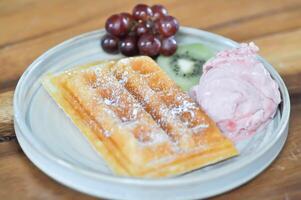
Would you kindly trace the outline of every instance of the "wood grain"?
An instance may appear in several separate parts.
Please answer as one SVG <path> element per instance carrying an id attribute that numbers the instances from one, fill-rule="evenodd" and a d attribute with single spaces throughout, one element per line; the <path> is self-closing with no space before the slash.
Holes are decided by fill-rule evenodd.
<path id="1" fill-rule="evenodd" d="M 18 79 L 26 67 L 37 57 L 51 47 L 75 35 L 103 27 L 105 19 L 111 14 L 126 10 L 130 11 L 132 6 L 138 1 L 131 1 L 125 2 L 120 0 L 106 6 L 105 1 L 91 1 L 87 4 L 84 0 L 66 1 L 31 1 L 22 4 L 17 7 L 18 12 L 10 6 L 0 6 L 0 23 L 4 28 L 0 38 L 0 90 L 5 90 L 14 88 Z M 261 19 L 271 15 L 288 11 L 294 8 L 299 8 L 301 4 L 299 0 L 288 0 L 286 4 L 280 0 L 252 1 L 244 0 L 242 1 L 230 0 L 225 3 L 221 0 L 205 0 L 192 2 L 188 4 L 184 1 L 166 1 L 161 2 L 169 8 L 170 13 L 176 15 L 182 25 L 196 27 L 214 31 L 215 27 L 219 27 L 218 32 L 235 40 L 240 39 L 234 37 L 237 35 L 225 34 L 222 29 L 226 27 L 230 24 L 240 24 L 253 19 Z M 258 35 L 269 33 L 269 30 L 262 28 L 258 33 Z M 250 32 L 249 27 L 245 25 L 244 29 L 238 31 L 243 33 Z M 275 19 L 274 24 L 283 22 Z M 291 27 L 287 26 L 281 29 L 291 28 Z M 245 35 L 243 39 L 249 39 Z M 54 16 L 52 10 L 56 11 Z M 199 12 L 204 10 L 204 14 Z M 256 30 L 259 28 L 252 27 Z M 14 26 L 10 26 L 13 22 Z"/>
<path id="2" fill-rule="evenodd" d="M 274 34 L 260 38 L 254 40 L 261 48 L 260 54 L 270 62 L 276 69 L 280 74 L 284 80 L 289 90 L 290 94 L 301 94 L 301 50 L 300 52 L 301 46 L 301 28 L 295 30 L 282 33 Z"/>
<path id="3" fill-rule="evenodd" d="M 1 185 L 0 193 L 1 199 L 23 199 L 38 200 L 42 199 L 46 200 L 61 199 L 66 199 L 79 200 L 83 199 L 88 200 L 93 198 L 72 190 L 61 185 L 56 182 L 43 173 L 30 162 L 25 155 L 21 153 L 20 153 L 1 156 L 0 163 L 0 183 L 5 183 L 5 185 Z"/>
<path id="4" fill-rule="evenodd" d="M 300 21 L 301 14 L 301 2 L 300 4 L 289 7 L 278 9 L 273 10 L 269 12 L 238 19 L 230 22 L 226 24 L 221 24 L 207 28 L 219 34 L 221 34 L 230 37 L 238 41 L 244 41 L 249 39 L 253 39 L 261 37 L 268 35 L 279 33 L 284 31 L 293 30 L 301 27 L 301 19 Z M 279 23 L 282 26 L 278 26 Z"/>
<path id="5" fill-rule="evenodd" d="M 10 135 L 14 132 L 13 129 L 13 115 L 12 102 L 13 92 L 11 91 L 7 91 L 9 92 L 1 93 L 0 94 L 0 136 L 9 135 Z"/>
<path id="6" fill-rule="evenodd" d="M 6 46 L 10 44 L 14 44 L 40 36 L 81 24 L 97 18 L 99 22 L 95 28 L 103 27 L 104 21 L 110 14 L 120 12 L 125 10 L 130 11 L 135 4 L 140 1 L 128 0 L 129 1 L 116 0 L 111 4 L 106 3 L 106 1 L 92 0 L 88 2 L 84 0 L 77 0 L 71 1 L 65 0 L 43 1 L 45 2 L 29 1 L 27 3 L 19 4 L 14 0 L 12 4 L 0 6 L 0 23 L 6 28 L 2 38 L 0 38 L 0 46 Z M 214 0 L 192 1 L 188 4 L 184 1 L 170 1 L 166 0 L 160 2 L 168 7 L 171 14 L 176 14 L 183 25 L 198 27 L 204 27 L 229 21 L 240 18 L 287 8 L 299 4 L 299 0 L 289 0 L 286 2 L 287 6 L 280 0 L 268 0 L 262 1 L 258 0 L 254 1 L 242 0 L 243 1 L 228 0 L 226 4 L 223 0 Z M 217 12 L 218 15 L 205 14 L 208 12 Z M 13 26 L 9 26 L 12 22 L 17 23 Z M 146 3 L 152 4 L 151 1 L 146 1 Z M 206 12 L 200 16 L 200 12 Z M 17 5 L 18 7 L 14 9 Z"/>
<path id="7" fill-rule="evenodd" d="M 256 0 L 252 1 L 246 0 L 239 1 L 235 0 L 212 0 L 172 1 L 164 0 L 160 2 L 168 7 L 170 13 L 178 18 L 182 25 L 195 27 L 218 33 L 238 41 L 254 41 L 261 49 L 260 54 L 273 64 L 288 86 L 292 102 L 292 110 L 288 140 L 283 150 L 276 161 L 258 177 L 241 187 L 225 194 L 212 198 L 217 200 L 236 199 L 248 199 L 297 200 L 301 199 L 301 102 L 301 9 L 301 0 Z M 41 1 L 35 0 L 2 0 L 0 4 L 0 136 L 13 135 L 12 104 L 13 90 L 20 76 L 30 63 L 49 48 L 73 36 L 89 31 L 102 28 L 106 19 L 110 14 L 129 10 L 139 1 L 133 0 L 115 0 L 111 2 L 95 0 L 76 0 L 72 1 L 64 0 Z M 24 154 L 16 140 L 0 143 L 0 199 L 95 199 L 65 187 L 49 178 L 31 163 Z M 153 4 L 153 1 L 144 1 L 149 4 Z"/>

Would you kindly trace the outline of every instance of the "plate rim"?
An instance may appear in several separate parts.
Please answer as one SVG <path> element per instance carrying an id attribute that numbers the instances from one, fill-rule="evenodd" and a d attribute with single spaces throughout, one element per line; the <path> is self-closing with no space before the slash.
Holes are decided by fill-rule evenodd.
<path id="1" fill-rule="evenodd" d="M 283 112 L 280 120 L 280 124 L 275 131 L 278 133 L 268 145 L 263 148 L 261 153 L 251 156 L 251 158 L 245 159 L 235 166 L 223 171 L 219 170 L 219 172 L 206 177 L 200 176 L 191 177 L 188 179 L 178 179 L 174 178 L 160 179 L 147 179 L 131 177 L 125 177 L 113 175 L 97 173 L 78 168 L 64 160 L 58 158 L 47 151 L 39 149 L 39 152 L 45 156 L 53 162 L 57 163 L 71 169 L 75 170 L 80 173 L 88 176 L 91 178 L 112 183 L 150 186 L 176 186 L 190 184 L 216 178 L 226 173 L 229 173 L 241 168 L 245 167 L 249 164 L 257 160 L 273 147 L 285 130 L 288 125 L 290 112 L 290 101 L 288 91 L 282 79 L 276 70 L 263 58 L 259 56 L 259 58 L 270 73 L 273 78 L 277 81 L 282 96 L 283 108 Z M 31 146 L 37 150 L 37 147 L 33 144 L 31 140 L 26 137 L 26 135 L 32 133 L 25 122 L 25 117 L 22 117 L 21 111 L 18 105 L 18 100 L 22 90 L 25 81 L 31 73 L 33 71 L 38 68 L 41 61 L 54 53 L 59 49 L 78 40 L 95 35 L 98 35 L 104 32 L 104 28 L 79 35 L 67 40 L 51 48 L 36 59 L 25 71 L 19 80 L 16 88 L 13 101 L 14 117 L 14 123 L 17 123 L 24 138 Z M 180 32 L 184 34 L 202 35 L 206 35 L 214 39 L 222 39 L 234 47 L 239 45 L 238 43 L 232 40 L 216 34 L 202 30 L 188 27 L 181 27 Z"/>

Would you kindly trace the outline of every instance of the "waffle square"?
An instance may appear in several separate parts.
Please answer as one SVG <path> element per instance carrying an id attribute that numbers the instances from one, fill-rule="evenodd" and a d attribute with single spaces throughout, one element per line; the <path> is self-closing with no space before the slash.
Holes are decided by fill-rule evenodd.
<path id="1" fill-rule="evenodd" d="M 237 150 L 231 141 L 221 134 L 214 122 L 198 107 L 196 103 L 171 80 L 151 58 L 144 56 L 125 58 L 118 61 L 107 61 L 95 63 L 57 74 L 45 76 L 42 81 L 43 85 L 48 92 L 74 123 L 88 139 L 93 147 L 102 157 L 115 174 L 126 176 L 145 177 L 163 177 L 177 175 L 229 158 L 238 154 Z"/>

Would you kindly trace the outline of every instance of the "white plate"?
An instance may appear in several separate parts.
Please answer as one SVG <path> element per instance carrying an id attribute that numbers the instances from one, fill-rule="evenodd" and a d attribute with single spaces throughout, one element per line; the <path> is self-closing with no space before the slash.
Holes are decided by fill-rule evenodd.
<path id="1" fill-rule="evenodd" d="M 105 30 L 99 30 L 81 35 L 71 39 L 49 50 L 30 65 L 21 78 L 16 89 L 14 99 L 14 110 L 15 128 L 18 140 L 25 153 L 34 164 L 51 177 L 69 187 L 94 196 L 119 199 L 188 199 L 203 198 L 219 194 L 234 188 L 250 180 L 266 168 L 275 158 L 282 148 L 287 136 L 290 107 L 288 92 L 281 78 L 269 63 L 259 57 L 280 87 L 282 102 L 275 117 L 265 130 L 260 132 L 250 139 L 236 144 L 240 152 L 240 156 L 177 177 L 162 179 L 144 179 L 121 177 L 113 175 L 101 158 L 94 151 L 84 137 L 49 96 L 42 87 L 39 80 L 42 75 L 49 72 L 56 72 L 65 70 L 74 66 L 97 60 L 117 58 L 121 55 L 112 56 L 104 53 L 100 47 L 100 39 Z M 211 47 L 214 51 L 237 46 L 238 44 L 226 38 L 207 32 L 190 28 L 181 28 L 176 39 L 182 44 L 196 42 L 200 42 Z"/>

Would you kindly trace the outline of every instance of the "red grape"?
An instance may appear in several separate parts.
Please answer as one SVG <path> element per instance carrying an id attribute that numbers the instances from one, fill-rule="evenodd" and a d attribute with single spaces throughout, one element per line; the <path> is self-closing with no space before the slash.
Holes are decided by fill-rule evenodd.
<path id="1" fill-rule="evenodd" d="M 160 40 L 153 35 L 151 34 L 145 34 L 141 36 L 138 41 L 138 45 L 139 53 L 142 55 L 147 55 L 152 57 L 158 55 L 160 50 L 161 44 Z"/>
<path id="2" fill-rule="evenodd" d="M 174 17 L 170 16 L 166 16 L 162 18 L 157 22 L 157 24 L 158 32 L 164 37 L 169 37 L 173 35 L 177 32 L 179 28 L 179 24 L 177 20 Z"/>
<path id="3" fill-rule="evenodd" d="M 138 24 L 136 28 L 136 33 L 139 37 L 140 36 L 147 33 L 151 30 L 151 26 L 150 24 L 145 22 L 142 22 Z"/>
<path id="4" fill-rule="evenodd" d="M 128 21 L 129 20 L 134 20 L 133 16 L 129 13 L 125 12 L 121 12 L 123 13 L 120 13 L 120 15 L 126 17 Z"/>
<path id="5" fill-rule="evenodd" d="M 173 17 L 168 15 L 167 9 L 163 6 L 159 4 L 156 4 L 151 7 L 145 4 L 138 4 L 132 9 L 132 14 L 125 12 L 119 14 L 115 14 L 109 17 L 106 22 L 105 27 L 107 34 L 102 37 L 101 42 L 102 47 L 106 52 L 114 54 L 120 52 L 126 56 L 131 56 L 139 54 L 153 57 L 158 55 L 159 53 L 166 56 L 174 54 L 177 49 L 177 43 L 174 37 L 179 28 L 179 22 Z"/>
<path id="6" fill-rule="evenodd" d="M 153 19 L 156 20 L 168 15 L 167 9 L 163 6 L 158 4 L 156 4 L 151 7 L 151 8 L 153 12 Z"/>
<path id="7" fill-rule="evenodd" d="M 110 16 L 107 20 L 105 26 L 107 32 L 118 37 L 121 37 L 127 34 L 130 29 L 131 24 L 129 16 L 127 16 L 124 14 L 117 14 Z"/>
<path id="8" fill-rule="evenodd" d="M 120 51 L 123 55 L 128 56 L 133 56 L 138 54 L 137 41 L 136 37 L 134 36 L 127 36 L 127 37 L 120 41 Z"/>
<path id="9" fill-rule="evenodd" d="M 138 20 L 146 21 L 148 19 L 153 16 L 153 14 L 152 9 L 148 6 L 144 4 L 137 4 L 134 8 L 132 14 L 135 19 Z"/>
<path id="10" fill-rule="evenodd" d="M 177 43 L 174 37 L 172 35 L 171 37 L 165 38 L 164 37 L 161 41 L 161 45 L 160 54 L 164 55 L 165 56 L 169 56 L 175 53 L 177 49 Z"/>
<path id="11" fill-rule="evenodd" d="M 106 53 L 117 54 L 118 52 L 118 47 L 119 39 L 116 37 L 112 35 L 108 34 L 107 34 L 103 36 L 101 41 L 101 45 L 104 51 L 108 52 Z"/>
<path id="12" fill-rule="evenodd" d="M 123 12 L 119 14 L 124 17 L 125 17 L 129 25 L 128 29 L 130 30 L 134 25 L 136 22 L 132 15 L 126 12 Z"/>

